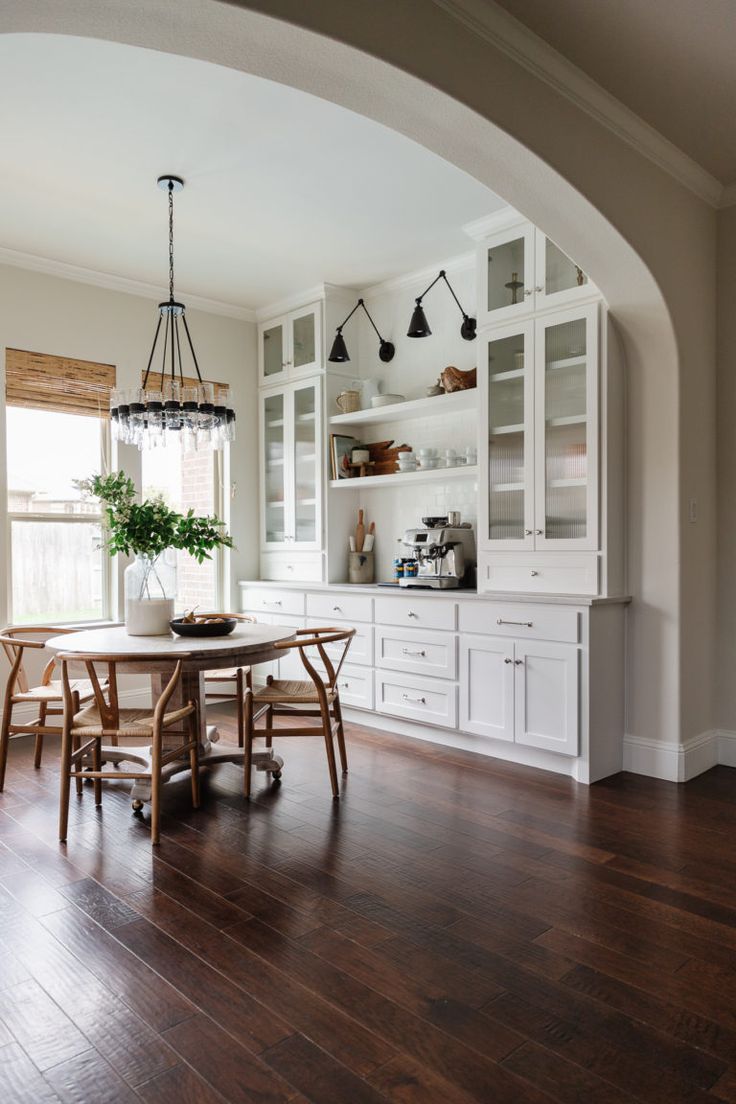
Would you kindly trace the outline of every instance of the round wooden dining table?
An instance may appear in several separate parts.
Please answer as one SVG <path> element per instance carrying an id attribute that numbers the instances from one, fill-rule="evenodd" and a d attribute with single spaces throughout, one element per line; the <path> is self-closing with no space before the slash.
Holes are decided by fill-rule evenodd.
<path id="1" fill-rule="evenodd" d="M 161 692 L 161 675 L 150 673 L 145 656 L 158 660 L 182 661 L 182 673 L 179 688 L 172 702 L 174 706 L 182 702 L 195 701 L 198 706 L 197 714 L 200 733 L 200 766 L 224 762 L 243 762 L 243 749 L 232 745 L 219 746 L 216 727 L 206 724 L 205 672 L 251 666 L 277 659 L 281 653 L 274 646 L 279 642 L 293 640 L 297 634 L 291 627 L 239 621 L 232 634 L 214 637 L 182 637 L 171 633 L 164 636 L 129 636 L 123 626 L 91 629 L 49 638 L 45 645 L 57 654 L 65 652 L 129 657 L 125 673 L 150 674 L 153 704 Z M 103 749 L 105 760 L 148 762 L 148 749 L 107 747 Z M 280 771 L 283 764 L 281 757 L 268 750 L 254 753 L 253 762 L 257 770 Z M 150 799 L 150 788 L 147 782 L 135 782 L 130 795 L 135 806 Z M 163 771 L 165 779 L 186 768 L 187 764 L 170 763 Z"/>

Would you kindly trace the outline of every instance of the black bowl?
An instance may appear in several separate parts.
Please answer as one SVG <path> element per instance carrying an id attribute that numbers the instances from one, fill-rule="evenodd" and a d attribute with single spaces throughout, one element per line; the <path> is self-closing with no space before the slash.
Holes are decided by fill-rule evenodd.
<path id="1" fill-rule="evenodd" d="M 448 521 L 447 515 L 443 515 L 441 516 L 430 516 L 421 518 L 422 524 L 427 528 L 442 528 L 447 527 Z"/>
<path id="2" fill-rule="evenodd" d="M 200 637 L 214 637 L 227 635 L 233 632 L 238 622 L 233 618 L 225 618 L 219 623 L 196 623 L 186 622 L 180 618 L 176 618 L 170 621 L 170 626 L 173 632 L 181 636 Z"/>

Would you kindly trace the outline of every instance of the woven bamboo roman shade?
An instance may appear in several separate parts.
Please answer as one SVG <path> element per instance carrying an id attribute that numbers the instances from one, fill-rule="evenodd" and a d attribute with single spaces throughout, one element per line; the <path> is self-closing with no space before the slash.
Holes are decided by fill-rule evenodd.
<path id="1" fill-rule="evenodd" d="M 110 418 L 110 393 L 116 382 L 116 370 L 114 365 L 93 362 L 15 349 L 6 348 L 6 403 L 10 405 L 105 418 Z"/>

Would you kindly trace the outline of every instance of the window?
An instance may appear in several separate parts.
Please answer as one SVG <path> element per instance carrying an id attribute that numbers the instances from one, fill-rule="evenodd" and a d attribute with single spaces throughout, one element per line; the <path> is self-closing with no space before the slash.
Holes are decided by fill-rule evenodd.
<path id="1" fill-rule="evenodd" d="M 98 503 L 83 499 L 72 482 L 100 470 L 107 440 L 107 419 L 79 414 L 9 405 L 7 409 L 7 454 L 11 616 L 14 623 L 50 624 L 99 619 L 108 617 L 108 556 L 100 549 L 101 529 Z"/>
<path id="2" fill-rule="evenodd" d="M 223 516 L 220 463 L 221 453 L 211 446 L 201 446 L 197 451 L 185 452 L 179 443 L 167 443 L 166 447 L 144 450 L 142 454 L 142 485 L 144 498 L 160 494 L 171 508 L 184 512 L 191 508 L 199 515 L 212 515 Z M 199 564 L 194 558 L 183 552 L 177 553 L 177 612 L 196 607 L 203 611 L 218 609 L 222 601 L 222 550 L 215 550 L 211 559 Z"/>

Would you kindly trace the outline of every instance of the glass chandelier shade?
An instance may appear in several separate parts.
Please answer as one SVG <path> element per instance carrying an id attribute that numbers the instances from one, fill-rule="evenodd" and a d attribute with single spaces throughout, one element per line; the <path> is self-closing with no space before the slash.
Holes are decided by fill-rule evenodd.
<path id="1" fill-rule="evenodd" d="M 169 225 L 169 300 L 158 304 L 159 316 L 145 374 L 140 388 L 111 391 L 110 409 L 113 440 L 140 448 L 162 446 L 175 440 L 180 441 L 187 452 L 209 443 L 218 449 L 235 438 L 235 419 L 230 386 L 203 381 L 185 314 L 185 305 L 176 300 L 174 293 L 173 194 L 184 186 L 181 178 L 168 174 L 158 178 L 158 186 L 168 191 Z M 180 322 L 196 375 L 191 377 L 184 376 Z M 152 369 L 162 330 L 163 329 L 161 370 Z"/>

